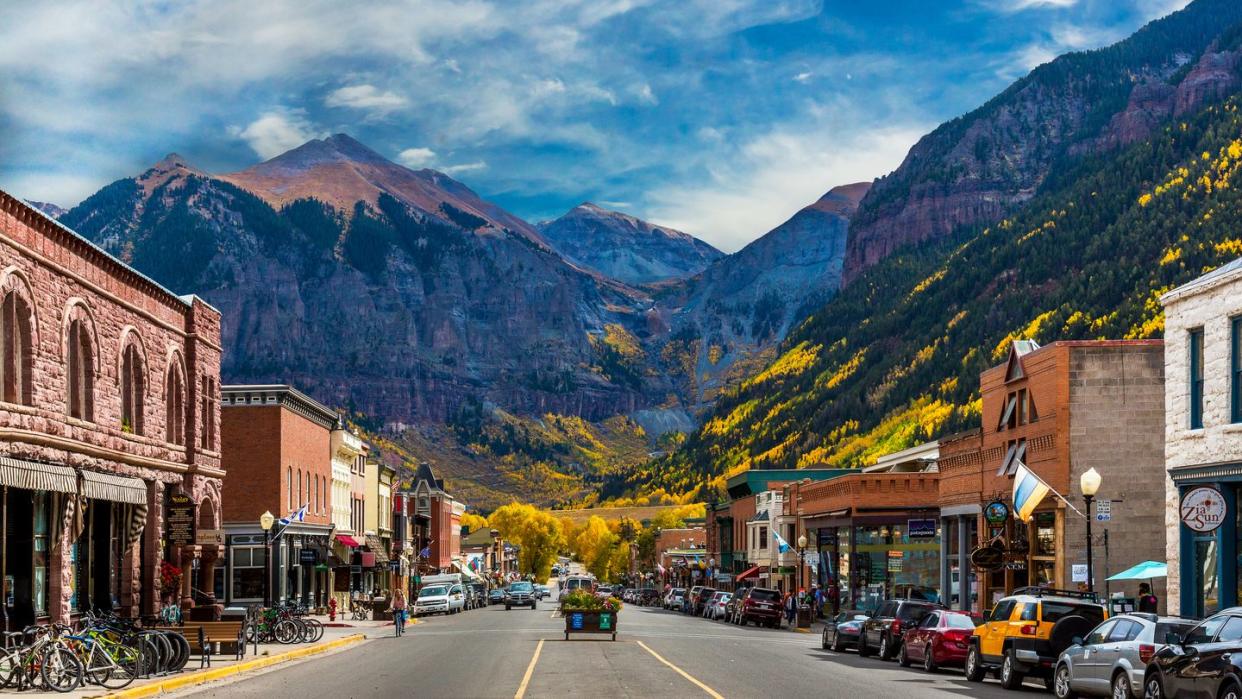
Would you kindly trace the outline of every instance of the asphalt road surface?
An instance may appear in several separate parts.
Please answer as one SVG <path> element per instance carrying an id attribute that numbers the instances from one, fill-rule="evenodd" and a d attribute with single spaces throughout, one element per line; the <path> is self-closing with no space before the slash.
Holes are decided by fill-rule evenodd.
<path id="1" fill-rule="evenodd" d="M 717 697 L 740 698 L 849 697 L 855 699 L 878 697 L 1017 697 L 1044 692 L 1032 686 L 1022 693 L 1006 692 L 993 679 L 981 684 L 968 684 L 959 672 L 947 671 L 931 675 L 890 662 L 821 650 L 818 635 L 729 625 L 656 609 L 628 606 L 621 612 L 616 642 L 605 636 L 574 636 L 564 641 L 564 620 L 556 615 L 553 600 L 544 600 L 536 611 L 492 606 L 455 615 L 425 618 L 402 638 L 380 637 L 343 651 L 277 667 L 229 682 L 209 685 L 187 693 L 205 697 L 388 697 L 399 696 L 472 698 L 573 697 Z"/>

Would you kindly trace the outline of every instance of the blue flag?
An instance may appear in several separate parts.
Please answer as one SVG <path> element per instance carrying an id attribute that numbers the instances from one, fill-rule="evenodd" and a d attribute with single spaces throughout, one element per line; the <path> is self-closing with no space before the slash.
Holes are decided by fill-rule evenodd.
<path id="1" fill-rule="evenodd" d="M 785 553 L 791 550 L 792 548 L 774 529 L 772 533 L 778 543 L 778 553 Z"/>

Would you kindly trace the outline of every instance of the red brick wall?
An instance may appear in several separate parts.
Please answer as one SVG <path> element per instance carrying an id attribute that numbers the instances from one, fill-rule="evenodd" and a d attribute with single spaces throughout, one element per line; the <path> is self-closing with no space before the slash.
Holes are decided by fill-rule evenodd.
<path id="1" fill-rule="evenodd" d="M 297 473 L 302 473 L 301 498 L 295 493 L 293 509 L 310 502 L 305 523 L 329 525 L 331 521 L 331 431 L 290 410 L 281 409 L 281 454 L 282 476 L 285 480 L 282 485 L 282 493 L 287 493 L 289 467 L 293 467 L 295 492 L 297 488 Z M 310 476 L 319 476 L 321 504 L 317 512 L 315 507 L 313 480 Z M 308 500 L 307 482 L 311 483 Z"/>
<path id="2" fill-rule="evenodd" d="M 256 522 L 265 509 L 278 517 L 291 513 L 288 498 L 290 484 L 289 469 L 293 469 L 294 509 L 306 501 L 307 476 L 320 476 L 323 507 L 317 513 L 312 503 L 305 521 L 316 524 L 330 525 L 330 486 L 331 482 L 330 431 L 300 415 L 279 405 L 227 406 L 222 411 L 223 460 L 231 474 L 224 483 L 224 522 Z M 302 488 L 300 498 L 297 492 L 297 473 L 302 472 Z M 315 488 L 311 485 L 312 501 Z"/>
<path id="3" fill-rule="evenodd" d="M 938 500 L 939 473 L 861 473 L 845 475 L 834 479 L 806 484 L 796 489 L 801 501 L 793 505 L 794 509 L 806 516 L 823 515 L 830 512 L 848 510 L 856 514 L 861 510 L 875 510 L 935 507 Z"/>

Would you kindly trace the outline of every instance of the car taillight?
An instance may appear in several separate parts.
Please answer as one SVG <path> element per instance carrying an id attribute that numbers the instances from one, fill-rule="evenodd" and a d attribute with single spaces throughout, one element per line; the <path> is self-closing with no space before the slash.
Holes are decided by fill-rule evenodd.
<path id="1" fill-rule="evenodd" d="M 943 635 L 946 639 L 960 642 L 964 642 L 972 633 L 972 631 L 961 629 L 952 629 L 944 632 Z"/>
<path id="2" fill-rule="evenodd" d="M 894 634 L 900 634 L 902 631 L 902 625 L 900 621 L 894 620 L 891 624 L 890 631 Z"/>
<path id="3" fill-rule="evenodd" d="M 1037 624 L 1027 624 L 1022 626 L 1020 630 L 1021 634 L 1033 636 L 1037 634 Z"/>
<path id="4" fill-rule="evenodd" d="M 1149 663 L 1155 655 L 1155 646 L 1146 644 L 1140 644 L 1138 649 L 1141 662 L 1145 663 Z"/>

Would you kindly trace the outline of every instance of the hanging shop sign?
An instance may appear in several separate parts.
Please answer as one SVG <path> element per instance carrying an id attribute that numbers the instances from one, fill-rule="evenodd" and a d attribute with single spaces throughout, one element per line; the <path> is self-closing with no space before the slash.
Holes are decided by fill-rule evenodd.
<path id="1" fill-rule="evenodd" d="M 1209 486 L 1201 486 L 1192 489 L 1185 493 L 1181 500 L 1180 508 L 1181 520 L 1187 527 L 1196 532 L 1205 533 L 1214 531 L 1221 526 L 1227 513 L 1224 498 L 1216 488 Z"/>
<path id="2" fill-rule="evenodd" d="M 984 508 L 984 517 L 988 524 L 995 526 L 1003 526 L 1009 518 L 1010 510 L 1007 504 L 1000 500 L 994 500 Z"/>
<path id="3" fill-rule="evenodd" d="M 171 492 L 167 498 L 165 512 L 165 531 L 168 542 L 174 545 L 193 545 L 196 540 L 195 526 L 196 522 L 195 504 L 188 494 L 177 492 Z"/>
<path id="4" fill-rule="evenodd" d="M 936 519 L 911 519 L 907 521 L 907 533 L 910 539 L 928 539 L 935 538 L 938 523 Z"/>
<path id="5" fill-rule="evenodd" d="M 985 545 L 977 548 L 972 551 L 970 555 L 971 564 L 978 570 L 988 572 L 993 572 L 1002 569 L 1005 565 L 1005 555 L 1003 549 L 989 545 Z"/>
<path id="6" fill-rule="evenodd" d="M 299 562 L 303 565 L 316 565 L 319 561 L 319 550 L 312 548 L 301 548 L 299 555 Z"/>

